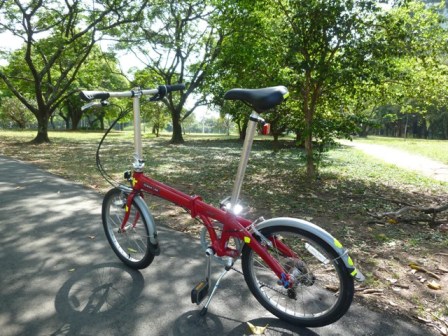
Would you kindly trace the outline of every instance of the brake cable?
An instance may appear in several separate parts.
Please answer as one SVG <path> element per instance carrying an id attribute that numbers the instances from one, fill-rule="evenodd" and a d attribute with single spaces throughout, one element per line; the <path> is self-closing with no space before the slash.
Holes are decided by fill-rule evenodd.
<path id="1" fill-rule="evenodd" d="M 121 184 L 113 179 L 106 171 L 101 162 L 100 155 L 100 150 L 103 143 L 107 136 L 117 123 L 120 120 L 128 114 L 131 110 L 132 109 L 125 110 L 120 106 L 116 104 L 109 104 L 107 105 L 114 106 L 115 106 L 121 111 L 116 119 L 112 123 L 104 134 L 101 140 L 98 145 L 98 147 L 96 153 L 96 164 L 99 171 L 103 178 L 110 184 L 114 187 L 115 187 Z"/>

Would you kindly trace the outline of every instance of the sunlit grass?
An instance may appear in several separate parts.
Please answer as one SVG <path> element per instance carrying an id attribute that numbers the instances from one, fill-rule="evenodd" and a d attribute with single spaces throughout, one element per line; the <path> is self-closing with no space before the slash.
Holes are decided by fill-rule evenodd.
<path id="1" fill-rule="evenodd" d="M 407 139 L 386 137 L 370 136 L 366 138 L 356 138 L 355 141 L 378 144 L 388 146 L 406 151 L 412 153 L 417 154 L 439 161 L 443 163 L 448 164 L 448 140 L 433 140 L 415 139 L 409 138 Z"/>
<path id="2" fill-rule="evenodd" d="M 361 151 L 354 148 L 341 147 L 330 150 L 327 154 L 322 165 L 321 173 L 328 173 L 333 174 L 342 179 L 353 180 L 353 179 L 362 180 L 369 184 L 381 184 L 398 187 L 403 186 L 422 188 L 437 191 L 444 190 L 448 185 L 447 183 L 435 180 L 421 175 L 416 172 L 409 170 L 402 169 L 394 165 L 380 161 L 369 155 Z"/>

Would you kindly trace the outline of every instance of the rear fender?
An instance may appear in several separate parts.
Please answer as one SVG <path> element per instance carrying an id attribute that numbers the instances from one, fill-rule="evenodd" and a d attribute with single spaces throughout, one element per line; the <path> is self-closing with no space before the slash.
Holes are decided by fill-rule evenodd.
<path id="1" fill-rule="evenodd" d="M 318 237 L 327 243 L 336 253 L 343 262 L 351 276 L 358 281 L 364 281 L 365 277 L 360 271 L 356 269 L 352 260 L 348 254 L 348 250 L 344 248 L 340 242 L 329 233 L 320 227 L 310 222 L 300 219 L 291 218 L 287 217 L 280 217 L 266 220 L 256 225 L 257 230 L 260 230 L 274 226 L 284 226 L 289 227 L 298 228 L 305 231 L 310 233 Z"/>

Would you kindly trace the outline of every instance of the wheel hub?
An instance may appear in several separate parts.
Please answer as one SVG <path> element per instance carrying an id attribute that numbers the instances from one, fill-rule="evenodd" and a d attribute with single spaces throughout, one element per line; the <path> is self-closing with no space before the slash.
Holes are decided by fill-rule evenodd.
<path id="1" fill-rule="evenodd" d="M 285 266 L 285 268 L 288 272 L 291 278 L 292 282 L 296 285 L 300 283 L 301 284 L 306 286 L 310 286 L 314 285 L 315 279 L 316 279 L 314 275 L 310 270 L 304 261 L 296 258 L 289 258 Z M 288 296 L 290 296 L 289 289 L 288 291 Z"/>

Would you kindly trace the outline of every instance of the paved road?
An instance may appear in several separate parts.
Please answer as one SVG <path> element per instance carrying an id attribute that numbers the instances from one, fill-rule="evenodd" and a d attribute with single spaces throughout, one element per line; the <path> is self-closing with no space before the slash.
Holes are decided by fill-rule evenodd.
<path id="1" fill-rule="evenodd" d="M 200 308 L 190 303 L 189 292 L 204 272 L 200 246 L 187 235 L 164 228 L 159 228 L 163 254 L 148 268 L 140 272 L 129 270 L 120 263 L 108 246 L 102 231 L 100 215 L 101 196 L 90 190 L 47 173 L 33 166 L 0 156 L 0 300 L 0 334 L 4 336 L 21 335 L 166 335 L 170 336 L 193 335 L 248 335 L 247 320 L 256 325 L 270 325 L 265 335 L 421 335 L 432 335 L 423 325 L 385 313 L 374 312 L 357 304 L 353 305 L 348 314 L 335 324 L 322 328 L 307 329 L 295 327 L 280 321 L 265 311 L 252 297 L 238 272 L 227 275 L 205 318 L 198 315 Z"/>
<path id="2" fill-rule="evenodd" d="M 442 163 L 420 155 L 413 154 L 397 149 L 386 146 L 353 141 L 340 141 L 345 145 L 357 148 L 368 154 L 388 163 L 390 163 L 402 168 L 415 171 L 425 176 L 444 182 L 448 182 L 448 166 Z"/>

